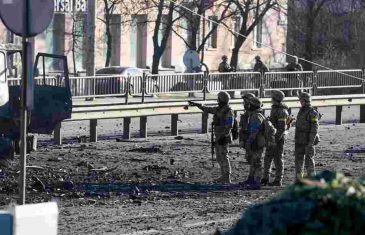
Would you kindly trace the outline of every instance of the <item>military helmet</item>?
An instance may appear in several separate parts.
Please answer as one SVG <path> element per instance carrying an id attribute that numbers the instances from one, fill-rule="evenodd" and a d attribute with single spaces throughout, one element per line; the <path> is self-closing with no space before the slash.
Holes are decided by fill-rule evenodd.
<path id="1" fill-rule="evenodd" d="M 249 99 L 249 104 L 255 107 L 260 108 L 262 105 L 262 103 L 260 99 L 256 97 L 253 97 Z"/>
<path id="2" fill-rule="evenodd" d="M 310 94 L 306 92 L 303 92 L 299 94 L 299 100 L 303 100 L 307 102 L 311 102 L 311 95 Z"/>
<path id="3" fill-rule="evenodd" d="M 222 91 L 218 93 L 218 99 L 220 102 L 227 103 L 229 102 L 230 98 L 229 94 L 226 92 Z"/>
<path id="4" fill-rule="evenodd" d="M 229 58 L 225 55 L 224 55 L 220 58 L 223 60 L 227 60 Z"/>
<path id="5" fill-rule="evenodd" d="M 242 96 L 243 99 L 247 99 L 251 98 L 256 97 L 255 94 L 251 93 L 247 93 Z"/>
<path id="6" fill-rule="evenodd" d="M 261 60 L 261 57 L 259 56 L 255 56 L 255 60 Z"/>
<path id="7" fill-rule="evenodd" d="M 278 102 L 282 102 L 284 100 L 285 96 L 285 95 L 282 91 L 278 90 L 273 90 L 272 95 L 271 94 L 272 99 L 273 99 Z"/>

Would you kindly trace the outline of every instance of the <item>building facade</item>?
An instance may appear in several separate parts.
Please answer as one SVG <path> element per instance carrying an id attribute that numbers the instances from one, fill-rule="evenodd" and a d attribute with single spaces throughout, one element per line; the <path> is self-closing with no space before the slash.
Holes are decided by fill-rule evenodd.
<path id="1" fill-rule="evenodd" d="M 46 52 L 67 55 L 70 71 L 83 71 L 86 67 L 86 38 L 88 34 L 88 25 L 86 11 L 87 0 L 55 0 L 55 12 L 53 20 L 47 29 L 41 34 L 35 37 L 34 42 L 35 52 Z M 156 13 L 152 12 L 139 12 L 135 14 L 128 14 L 117 6 L 111 17 L 111 27 L 112 42 L 111 65 L 131 66 L 143 68 L 150 68 L 152 63 L 153 51 L 152 37 L 154 29 Z M 277 68 L 284 67 L 286 62 L 285 55 L 276 51 L 286 51 L 286 45 L 287 23 L 286 14 L 283 10 L 271 9 L 248 37 L 239 53 L 238 69 L 252 69 L 254 64 L 254 57 L 257 55 L 261 56 L 263 62 L 270 68 Z M 223 55 L 230 57 L 235 40 L 231 31 L 237 31 L 241 22 L 240 16 L 233 16 L 224 21 L 230 29 L 220 26 L 212 34 L 206 44 L 204 51 L 204 61 L 212 71 L 216 71 Z M 185 68 L 182 58 L 188 47 L 182 38 L 188 39 L 190 30 L 185 30 L 181 27 L 177 27 L 171 33 L 160 63 L 160 69 L 180 72 L 184 72 Z M 96 0 L 95 49 L 95 65 L 96 69 L 104 67 L 106 55 L 106 25 L 102 22 L 105 18 L 104 1 Z M 20 43 L 19 38 L 15 37 L 13 39 L 1 22 L 0 25 L 0 44 L 12 41 Z M 216 20 L 217 16 L 214 10 L 206 10 L 207 19 Z M 212 26 L 214 22 L 205 19 L 206 34 Z M 198 41 L 203 37 L 203 33 L 200 29 Z M 187 25 L 182 19 L 176 24 Z"/>

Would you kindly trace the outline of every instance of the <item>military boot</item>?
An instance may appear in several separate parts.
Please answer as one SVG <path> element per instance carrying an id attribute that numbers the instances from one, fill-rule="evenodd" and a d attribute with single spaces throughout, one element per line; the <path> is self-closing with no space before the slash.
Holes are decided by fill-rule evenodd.
<path id="1" fill-rule="evenodd" d="M 226 174 L 224 175 L 223 175 L 220 177 L 214 180 L 214 183 L 231 184 L 231 181 L 230 174 Z"/>
<path id="2" fill-rule="evenodd" d="M 230 174 L 225 174 L 222 178 L 222 183 L 227 184 L 231 184 L 231 179 Z"/>
<path id="3" fill-rule="evenodd" d="M 221 182 L 223 178 L 223 176 L 221 176 L 213 180 L 213 183 L 221 183 Z"/>
<path id="4" fill-rule="evenodd" d="M 268 184 L 270 186 L 282 186 L 282 181 L 280 180 L 276 180 Z"/>
<path id="5" fill-rule="evenodd" d="M 265 178 L 262 178 L 260 183 L 262 184 L 260 185 L 265 185 L 269 184 L 269 179 Z"/>
<path id="6" fill-rule="evenodd" d="M 253 180 L 244 185 L 244 189 L 251 190 L 257 190 L 261 189 L 261 185 L 259 180 L 254 180 L 253 178 Z"/>
<path id="7" fill-rule="evenodd" d="M 246 178 L 248 179 L 240 183 L 240 185 L 246 186 L 244 185 L 250 184 L 254 181 L 254 177 L 248 176 L 250 177 Z"/>

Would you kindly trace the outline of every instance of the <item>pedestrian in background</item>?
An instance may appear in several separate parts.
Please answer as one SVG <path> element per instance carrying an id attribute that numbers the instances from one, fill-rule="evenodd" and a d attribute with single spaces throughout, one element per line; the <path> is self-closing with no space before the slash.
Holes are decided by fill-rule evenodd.
<path id="1" fill-rule="evenodd" d="M 262 62 L 260 56 L 256 56 L 255 59 L 256 60 L 253 71 L 256 72 L 260 72 L 262 74 L 268 72 L 269 70 L 266 65 Z"/>
<path id="2" fill-rule="evenodd" d="M 235 69 L 231 67 L 227 61 L 228 61 L 228 57 L 225 55 L 224 55 L 220 58 L 222 58 L 222 62 L 219 64 L 218 71 L 222 73 L 227 72 L 233 72 L 234 70 Z"/>

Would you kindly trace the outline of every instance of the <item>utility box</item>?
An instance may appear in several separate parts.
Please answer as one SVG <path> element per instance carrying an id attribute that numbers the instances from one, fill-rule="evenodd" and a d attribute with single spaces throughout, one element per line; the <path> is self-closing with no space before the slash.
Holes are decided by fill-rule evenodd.
<path id="1" fill-rule="evenodd" d="M 0 235 L 13 235 L 13 217 L 9 212 L 5 211 L 0 211 Z"/>
<path id="2" fill-rule="evenodd" d="M 13 235 L 28 235 L 32 234 L 41 235 L 57 235 L 58 223 L 58 208 L 56 202 L 50 202 L 48 203 L 30 204 L 15 206 L 8 210 L 13 214 Z"/>

